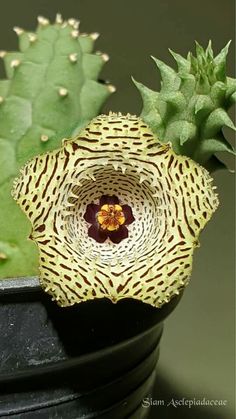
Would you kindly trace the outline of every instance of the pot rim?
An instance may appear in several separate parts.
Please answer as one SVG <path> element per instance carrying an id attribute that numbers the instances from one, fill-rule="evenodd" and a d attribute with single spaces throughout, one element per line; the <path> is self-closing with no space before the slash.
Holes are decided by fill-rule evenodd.
<path id="1" fill-rule="evenodd" d="M 14 380 L 26 378 L 31 377 L 33 371 L 34 376 L 48 374 L 55 372 L 55 368 L 61 371 L 63 370 L 72 369 L 75 365 L 77 369 L 79 365 L 89 364 L 95 360 L 99 361 L 111 354 L 111 346 L 110 346 L 93 352 L 76 357 L 52 363 L 42 366 L 31 368 L 27 368 L 23 371 L 15 372 L 11 374 L 1 374 L 0 379 L 0 384 L 12 380 L 12 376 L 14 376 Z M 145 338 L 145 336 L 153 333 L 157 327 L 156 325 L 150 327 L 144 331 L 120 342 L 116 344 L 112 345 L 112 352 L 118 352 L 127 348 L 132 341 L 132 344 L 138 343 L 141 337 Z M 157 338 L 156 345 L 160 341 L 162 333 L 161 329 L 161 333 L 157 334 Z"/>
<path id="2" fill-rule="evenodd" d="M 0 279 L 0 296 L 9 294 L 26 292 L 39 292 L 41 289 L 40 280 L 39 282 L 39 277 L 35 276 L 30 276 L 26 277 L 12 277 Z"/>

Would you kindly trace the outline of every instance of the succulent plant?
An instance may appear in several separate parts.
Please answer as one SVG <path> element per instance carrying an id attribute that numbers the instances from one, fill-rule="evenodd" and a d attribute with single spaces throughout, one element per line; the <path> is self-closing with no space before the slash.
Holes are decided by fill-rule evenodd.
<path id="1" fill-rule="evenodd" d="M 99 83 L 97 77 L 108 57 L 105 53 L 92 54 L 94 42 L 98 34 L 80 34 L 78 28 L 79 22 L 72 18 L 63 22 L 61 16 L 57 14 L 56 21 L 53 25 L 46 18 L 38 17 L 38 27 L 35 33 L 28 33 L 20 28 L 15 28 L 19 41 L 19 52 L 9 52 L 1 51 L 0 56 L 4 61 L 7 79 L 0 81 L 0 229 L 0 277 L 32 275 L 37 273 L 38 257 L 37 249 L 33 242 L 27 240 L 30 230 L 30 225 L 27 219 L 11 197 L 12 182 L 18 171 L 20 166 L 34 156 L 56 148 L 60 145 L 63 137 L 77 131 L 92 118 L 98 114 L 103 103 L 115 89 L 112 85 Z"/>
<path id="2" fill-rule="evenodd" d="M 21 169 L 21 174 L 14 184 L 13 196 L 32 223 L 32 232 L 30 237 L 38 246 L 40 258 L 40 281 L 42 286 L 60 306 L 67 306 L 94 298 L 108 298 L 114 302 L 124 298 L 135 298 L 158 308 L 167 302 L 187 284 L 191 273 L 193 252 L 198 243 L 198 235 L 217 207 L 218 200 L 208 171 L 189 158 L 178 155 L 173 151 L 171 143 L 162 144 L 140 117 L 110 113 L 96 118 L 77 136 L 72 139 L 64 140 L 61 148 L 34 158 Z"/>
<path id="3" fill-rule="evenodd" d="M 170 50 L 178 66 L 177 71 L 152 56 L 161 73 L 162 81 L 160 92 L 153 91 L 142 84 L 134 81 L 141 94 L 143 102 L 142 118 L 163 143 L 171 142 L 176 153 L 188 156 L 206 167 L 210 172 L 226 166 L 215 156 L 215 152 L 224 151 L 235 154 L 234 150 L 225 138 L 222 128 L 226 126 L 235 130 L 235 126 L 226 112 L 236 99 L 236 80 L 226 76 L 226 60 L 229 42 L 218 55 L 214 57 L 210 41 L 206 50 L 196 42 L 196 58 L 190 52 L 186 59 L 180 55 Z"/>

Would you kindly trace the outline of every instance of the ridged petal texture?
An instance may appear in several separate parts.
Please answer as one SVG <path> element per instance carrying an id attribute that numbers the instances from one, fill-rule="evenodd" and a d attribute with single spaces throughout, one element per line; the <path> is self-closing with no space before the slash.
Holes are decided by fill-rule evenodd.
<path id="1" fill-rule="evenodd" d="M 40 280 L 42 286 L 60 306 L 68 306 L 95 298 L 108 298 L 114 302 L 124 298 L 135 298 L 156 307 L 162 306 L 187 285 L 192 267 L 192 257 L 194 249 L 198 244 L 199 234 L 217 207 L 218 199 L 208 172 L 189 158 L 176 155 L 170 144 L 161 144 L 142 120 L 134 115 L 109 114 L 102 115 L 93 120 L 78 137 L 64 141 L 62 148 L 37 157 L 24 166 L 19 178 L 15 180 L 13 196 L 30 220 L 33 228 L 30 238 L 37 243 L 40 255 Z M 121 205 L 130 205 L 135 220 L 128 227 L 128 236 L 117 245 L 108 240 L 103 243 L 98 243 L 88 235 L 89 223 L 85 221 L 84 216 L 88 203 L 98 204 L 102 195 L 110 195 L 117 196 Z"/>
<path id="2" fill-rule="evenodd" d="M 113 86 L 98 82 L 98 75 L 109 56 L 101 53 L 92 54 L 94 42 L 99 34 L 79 34 L 78 23 L 74 18 L 64 22 L 59 14 L 55 23 L 50 24 L 48 20 L 42 17 L 38 17 L 38 26 L 35 33 L 29 33 L 20 28 L 15 28 L 19 41 L 20 52 L 0 52 L 0 57 L 4 60 L 5 68 L 8 80 L 0 80 L 0 278 L 16 276 L 36 275 L 38 271 L 38 260 L 37 249 L 33 242 L 26 241 L 30 228 L 29 222 L 12 199 L 10 192 L 13 180 L 17 174 L 20 167 L 34 156 L 59 147 L 64 136 L 69 135 L 80 126 L 87 123 L 100 112 L 101 106 L 114 90 Z"/>

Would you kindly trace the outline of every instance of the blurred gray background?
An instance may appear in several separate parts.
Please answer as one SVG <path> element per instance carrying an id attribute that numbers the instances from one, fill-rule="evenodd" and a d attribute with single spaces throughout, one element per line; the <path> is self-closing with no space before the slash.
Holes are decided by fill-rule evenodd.
<path id="1" fill-rule="evenodd" d="M 153 406 L 150 418 L 213 419 L 234 419 L 234 238 L 235 234 L 234 221 L 234 175 L 222 171 L 215 174 L 215 183 L 218 187 L 221 204 L 213 218 L 201 236 L 201 247 L 195 253 L 193 274 L 190 283 L 179 306 L 167 321 L 161 347 L 161 354 L 155 391 L 153 398 L 167 400 L 186 398 L 227 400 L 226 407 L 197 407 L 192 408 L 158 407 Z M 54 20 L 56 12 L 61 12 L 65 18 L 72 17 L 79 18 L 81 22 L 81 30 L 85 32 L 99 32 L 101 36 L 96 43 L 96 48 L 109 54 L 111 60 L 106 64 L 101 77 L 109 80 L 117 87 L 117 91 L 107 102 L 104 111 L 112 110 L 139 114 L 141 109 L 141 101 L 138 93 L 130 79 L 131 75 L 151 88 L 159 89 L 160 77 L 149 55 L 154 55 L 169 64 L 174 63 L 167 49 L 169 48 L 182 54 L 194 49 L 194 39 L 206 46 L 208 39 L 212 39 L 215 52 L 219 51 L 228 41 L 232 39 L 228 61 L 228 75 L 232 76 L 234 69 L 234 0 L 200 0 L 193 2 L 185 0 L 174 1 L 168 0 L 121 0 L 117 1 L 101 0 L 50 0 L 20 0 L 9 0 L 1 5 L 0 26 L 0 49 L 16 49 L 17 39 L 11 28 L 16 25 L 31 30 L 35 28 L 37 14 L 43 15 Z M 228 130 L 226 133 L 230 141 L 234 141 L 232 133 Z M 232 159 L 227 159 L 232 169 L 234 164 Z M 3 77 L 3 69 L 0 63 L 0 76 Z"/>

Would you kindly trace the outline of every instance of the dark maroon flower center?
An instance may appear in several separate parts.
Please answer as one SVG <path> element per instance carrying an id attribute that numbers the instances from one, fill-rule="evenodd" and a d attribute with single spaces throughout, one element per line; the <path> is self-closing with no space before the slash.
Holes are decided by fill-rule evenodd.
<path id="1" fill-rule="evenodd" d="M 114 243 L 118 244 L 124 239 L 128 237 L 128 230 L 126 225 L 130 224 L 135 220 L 133 216 L 131 207 L 128 205 L 121 205 L 118 198 L 114 195 L 103 195 L 100 199 L 98 204 L 88 204 L 84 215 L 84 219 L 91 224 L 88 230 L 88 235 L 97 241 L 97 242 L 102 243 L 108 238 Z"/>

